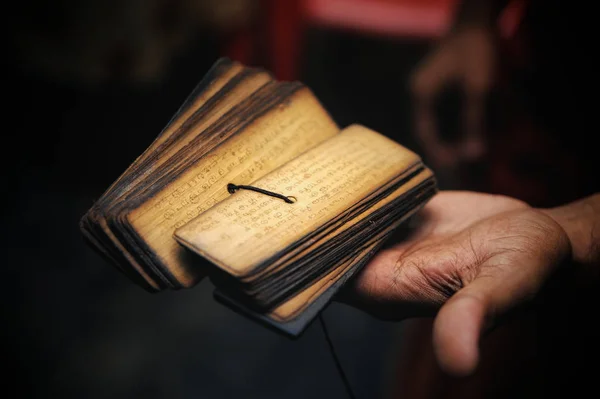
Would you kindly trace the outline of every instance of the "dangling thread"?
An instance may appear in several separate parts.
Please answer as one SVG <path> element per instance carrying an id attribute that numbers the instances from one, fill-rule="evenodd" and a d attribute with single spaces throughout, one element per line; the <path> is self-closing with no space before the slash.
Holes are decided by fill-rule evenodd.
<path id="1" fill-rule="evenodd" d="M 227 191 L 231 194 L 235 193 L 238 189 L 244 189 L 253 191 L 270 196 L 281 199 L 288 203 L 292 204 L 296 202 L 296 198 L 292 196 L 287 197 L 287 196 L 262 189 L 253 186 L 243 185 L 237 185 L 230 182 L 227 186 Z"/>
<path id="2" fill-rule="evenodd" d="M 322 327 L 323 332 L 325 337 L 338 372 L 339 373 L 345 388 L 350 399 L 357 399 L 353 391 L 349 381 L 344 371 L 340 361 L 337 355 L 332 341 L 330 337 L 327 329 L 325 323 L 322 313 L 320 313 L 318 317 Z"/>

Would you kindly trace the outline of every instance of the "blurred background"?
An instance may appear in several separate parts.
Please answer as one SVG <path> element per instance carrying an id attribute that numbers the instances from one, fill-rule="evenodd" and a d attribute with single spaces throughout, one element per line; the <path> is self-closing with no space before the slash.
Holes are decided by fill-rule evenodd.
<path id="1" fill-rule="evenodd" d="M 593 22 L 584 21 L 587 11 L 555 1 L 463 2 L 446 0 L 31 0 L 7 3 L 4 15 L 8 41 L 5 53 L 5 127 L 2 134 L 2 242 L 7 280 L 2 292 L 5 386 L 22 397 L 134 398 L 339 398 L 347 397 L 318 323 L 312 324 L 301 338 L 292 342 L 216 304 L 207 280 L 191 290 L 150 295 L 133 285 L 86 246 L 78 230 L 78 220 L 102 192 L 153 140 L 212 64 L 222 56 L 271 70 L 278 79 L 304 81 L 341 126 L 360 122 L 419 152 L 438 175 L 442 189 L 471 189 L 515 196 L 537 206 L 552 206 L 597 190 L 593 118 L 595 66 L 591 64 Z M 485 346 L 485 367 L 472 378 L 458 381 L 442 375 L 433 361 L 430 345 L 430 320 L 384 322 L 335 302 L 324 313 L 334 343 L 357 398 L 490 397 L 531 397 L 548 391 L 537 348 L 556 344 L 537 341 L 536 326 L 517 322 L 495 333 Z"/>

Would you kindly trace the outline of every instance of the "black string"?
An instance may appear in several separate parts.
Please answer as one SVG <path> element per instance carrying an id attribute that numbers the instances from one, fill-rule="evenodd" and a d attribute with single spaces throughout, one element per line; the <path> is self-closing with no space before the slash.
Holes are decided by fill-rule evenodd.
<path id="1" fill-rule="evenodd" d="M 333 343 L 329 335 L 325 322 L 323 318 L 322 313 L 320 313 L 319 318 L 323 331 L 325 337 L 329 347 L 332 357 L 334 361 L 339 374 L 342 380 L 346 390 L 350 399 L 357 399 L 353 392 L 352 388 L 343 369 L 339 359 L 337 356 Z"/>
<path id="2" fill-rule="evenodd" d="M 334 348 L 333 343 L 329 335 L 325 322 L 321 313 L 320 312 L 319 318 L 323 331 L 325 337 L 335 364 L 342 381 L 350 399 L 356 399 L 351 386 L 349 382 Z M 295 203 L 296 198 L 291 196 L 289 197 L 276 193 L 255 187 L 244 185 L 236 185 L 230 182 L 227 186 L 228 191 L 231 195 L 240 189 L 245 189 L 254 191 L 263 194 L 284 200 L 287 203 Z"/>
<path id="3" fill-rule="evenodd" d="M 277 198 L 281 199 L 290 204 L 295 203 L 296 198 L 291 196 L 289 197 L 276 193 L 262 189 L 253 186 L 243 185 L 236 185 L 230 182 L 227 186 L 227 191 L 231 194 L 235 193 L 237 190 L 242 189 L 250 190 Z"/>

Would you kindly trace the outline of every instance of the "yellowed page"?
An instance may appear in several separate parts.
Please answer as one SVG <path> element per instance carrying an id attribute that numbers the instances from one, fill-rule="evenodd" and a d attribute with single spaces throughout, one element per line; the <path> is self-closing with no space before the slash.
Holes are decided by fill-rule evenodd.
<path id="1" fill-rule="evenodd" d="M 151 144 L 106 190 L 105 195 L 113 190 L 117 184 L 129 176 L 135 168 L 143 162 L 167 141 L 182 125 L 188 119 L 213 96 L 227 84 L 233 77 L 245 68 L 237 62 L 233 62 L 224 73 L 211 83 L 188 105 L 187 109 L 174 119 L 169 124 Z M 105 235 L 113 244 L 115 248 L 105 248 L 90 232 L 86 232 L 89 238 L 100 251 L 105 252 L 108 257 L 114 257 L 111 251 L 116 251 L 124 257 L 138 274 L 154 289 L 159 289 L 155 279 L 148 274 L 119 241 L 108 227 L 103 215 L 98 213 L 95 206 L 90 209 L 96 224 L 101 227 Z M 160 158 L 147 169 L 144 174 L 139 176 L 128 184 L 128 189 L 136 185 L 165 161 L 178 149 L 185 145 L 199 133 L 200 129 L 205 129 L 208 124 L 204 123 L 195 129 L 190 129 L 176 148 L 168 153 L 162 154 Z M 268 73 L 261 73 L 254 79 L 249 88 L 244 87 L 235 100 L 239 101 L 248 96 L 259 87 L 271 79 Z M 209 116 L 209 120 L 214 121 L 230 108 L 226 106 L 215 110 Z M 115 266 L 120 267 L 116 261 Z"/>
<path id="2" fill-rule="evenodd" d="M 144 172 L 128 182 L 127 190 L 131 189 L 142 183 L 149 175 L 165 163 L 192 140 L 208 128 L 233 107 L 248 97 L 254 92 L 271 80 L 270 75 L 265 72 L 261 72 L 247 79 L 241 84 L 225 94 L 221 105 L 206 113 L 203 119 L 189 128 L 181 138 L 160 155 Z M 101 214 L 97 222 L 114 245 L 126 258 L 136 271 L 142 275 L 152 286 L 157 285 L 150 280 L 148 275 L 129 253 L 125 247 L 118 241 L 108 226 L 107 222 Z M 153 144 L 153 148 L 163 143 L 166 139 L 161 137 Z M 180 127 L 185 121 L 178 118 L 174 126 Z M 188 117 L 191 115 L 191 110 L 183 114 Z M 169 127 L 168 133 L 171 134 L 175 131 Z M 198 100 L 193 103 L 198 103 Z"/>
<path id="3" fill-rule="evenodd" d="M 173 238 L 173 231 L 229 196 L 226 187 L 228 183 L 249 184 L 324 141 L 339 132 L 338 127 L 308 88 L 303 88 L 291 96 L 289 100 L 252 122 L 250 126 L 215 149 L 142 205 L 127 216 L 128 221 L 174 276 L 186 287 L 193 284 L 199 271 L 185 261 L 184 250 Z"/>
<path id="4" fill-rule="evenodd" d="M 219 106 L 214 108 L 207 112 L 201 120 L 188 128 L 188 129 L 177 142 L 172 145 L 158 157 L 144 173 L 138 176 L 129 183 L 130 188 L 134 187 L 174 156 L 194 139 L 212 125 L 235 106 L 243 101 L 268 82 L 272 80 L 269 74 L 265 72 L 261 72 L 244 80 L 244 81 L 225 94 Z"/>
<path id="5" fill-rule="evenodd" d="M 348 229 L 365 219 L 369 218 L 373 213 L 413 188 L 424 180 L 432 175 L 428 169 L 424 169 L 420 174 L 404 184 L 392 193 L 367 210 L 344 222 L 341 226 L 334 223 L 320 235 L 318 235 L 304 242 L 302 246 L 295 250 L 281 256 L 268 267 L 263 269 L 259 272 L 240 279 L 245 283 L 257 280 L 263 278 L 266 274 L 274 273 L 284 268 L 290 263 L 310 254 L 320 242 L 326 241 L 337 235 L 341 234 Z M 414 167 L 406 170 L 413 173 L 423 166 L 419 164 Z"/>
<path id="6" fill-rule="evenodd" d="M 360 125 L 354 125 L 344 129 L 341 133 L 254 183 L 257 187 L 297 198 L 297 203 L 289 204 L 282 200 L 251 191 L 239 191 L 176 231 L 175 236 L 185 246 L 208 259 L 232 275 L 240 277 L 252 272 L 255 267 L 324 224 L 420 160 L 416 154 L 380 134 Z"/>
<path id="7" fill-rule="evenodd" d="M 395 228 L 421 208 L 416 207 L 401 218 L 395 221 L 395 223 L 384 231 L 380 233 L 378 237 L 366 244 L 366 246 L 356 258 L 348 260 L 308 287 L 293 297 L 289 299 L 270 312 L 269 316 L 275 320 L 286 321 L 295 317 L 326 290 L 343 276 L 345 272 L 362 259 L 387 233 Z M 429 168 L 424 170 L 389 196 L 367 212 L 358 219 L 363 219 L 370 216 L 373 212 L 388 204 L 433 176 Z M 355 224 L 355 219 L 346 226 L 343 226 L 343 230 L 349 229 L 350 225 Z"/>

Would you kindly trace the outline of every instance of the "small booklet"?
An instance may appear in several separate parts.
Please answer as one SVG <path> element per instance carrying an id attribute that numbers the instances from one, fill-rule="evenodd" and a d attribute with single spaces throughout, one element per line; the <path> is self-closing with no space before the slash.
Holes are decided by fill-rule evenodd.
<path id="1" fill-rule="evenodd" d="M 390 234 L 426 203 L 437 191 L 436 178 L 415 153 L 369 128 L 356 124 L 340 129 L 310 90 L 300 82 L 279 82 L 265 70 L 247 67 L 227 59 L 219 59 L 158 137 L 103 194 L 81 219 L 80 228 L 90 244 L 128 277 L 149 291 L 191 288 L 207 275 L 215 287 L 215 298 L 242 313 L 291 336 L 298 336 L 350 277 L 364 266 Z"/>

